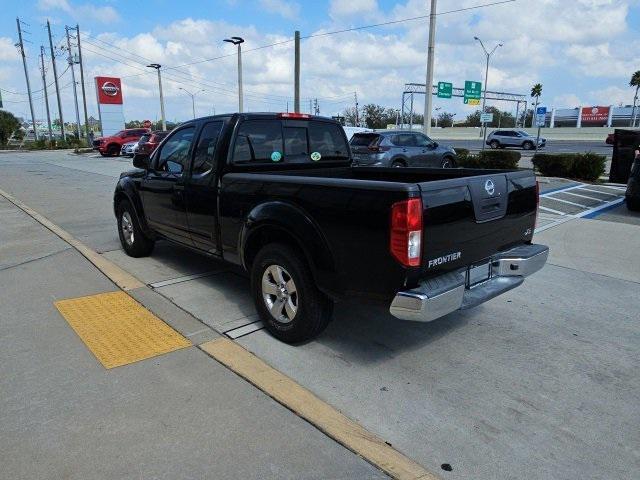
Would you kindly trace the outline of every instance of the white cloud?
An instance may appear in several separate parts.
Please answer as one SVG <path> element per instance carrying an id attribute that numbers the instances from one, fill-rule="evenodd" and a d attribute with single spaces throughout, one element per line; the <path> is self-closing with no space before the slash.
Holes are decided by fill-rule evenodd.
<path id="1" fill-rule="evenodd" d="M 329 10 L 329 14 L 333 20 L 351 17 L 357 17 L 360 19 L 367 18 L 371 18 L 372 15 L 378 12 L 378 5 L 377 0 L 331 0 Z"/>
<path id="2" fill-rule="evenodd" d="M 61 10 L 76 20 L 90 20 L 106 24 L 109 24 L 121 20 L 118 12 L 112 6 L 97 6 L 91 3 L 77 4 L 73 4 L 66 0 L 38 0 L 38 9 L 47 11 Z"/>
<path id="3" fill-rule="evenodd" d="M 19 55 L 17 49 L 14 45 L 15 42 L 9 37 L 0 37 L 0 61 L 8 61 L 19 60 Z"/>
<path id="4" fill-rule="evenodd" d="M 629 105 L 633 103 L 633 97 L 636 90 L 629 87 L 627 88 L 623 88 L 615 86 L 610 86 L 605 88 L 591 91 L 589 93 L 590 100 L 592 105 Z"/>
<path id="5" fill-rule="evenodd" d="M 270 13 L 277 14 L 289 20 L 296 20 L 299 16 L 301 7 L 297 2 L 284 0 L 260 0 L 260 4 L 262 8 Z"/>

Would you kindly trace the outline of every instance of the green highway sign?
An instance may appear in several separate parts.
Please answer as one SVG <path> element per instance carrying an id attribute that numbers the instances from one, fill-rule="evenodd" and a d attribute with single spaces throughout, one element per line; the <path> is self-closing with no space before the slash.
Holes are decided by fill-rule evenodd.
<path id="1" fill-rule="evenodd" d="M 446 82 L 438 82 L 437 97 L 440 98 L 452 98 L 452 91 L 453 87 L 452 83 Z"/>
<path id="2" fill-rule="evenodd" d="M 464 96 L 464 103 L 468 104 L 470 99 L 477 100 L 481 98 L 482 84 L 481 82 L 471 81 L 465 81 Z"/>

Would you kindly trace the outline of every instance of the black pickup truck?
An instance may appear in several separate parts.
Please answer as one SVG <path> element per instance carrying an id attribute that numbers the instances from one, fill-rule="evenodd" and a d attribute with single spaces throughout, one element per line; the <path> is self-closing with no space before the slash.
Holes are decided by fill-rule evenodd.
<path id="1" fill-rule="evenodd" d="M 316 336 L 327 326 L 336 300 L 357 296 L 388 302 L 391 314 L 400 319 L 427 322 L 459 309 L 470 308 L 520 285 L 526 277 L 544 266 L 549 248 L 531 243 L 537 215 L 538 192 L 535 177 L 530 170 L 495 170 L 352 167 L 350 149 L 343 128 L 334 120 L 294 113 L 255 113 L 211 116 L 187 122 L 175 129 L 150 156 L 138 155 L 133 159 L 136 169 L 122 174 L 115 189 L 114 206 L 121 243 L 128 256 L 149 256 L 157 239 L 167 239 L 241 266 L 249 273 L 255 306 L 270 333 L 286 342 L 299 342 Z"/>

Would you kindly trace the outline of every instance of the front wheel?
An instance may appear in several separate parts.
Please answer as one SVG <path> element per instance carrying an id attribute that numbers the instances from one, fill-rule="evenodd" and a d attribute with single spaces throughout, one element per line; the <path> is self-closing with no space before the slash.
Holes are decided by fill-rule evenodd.
<path id="1" fill-rule="evenodd" d="M 269 244 L 261 249 L 254 260 L 251 271 L 251 288 L 256 308 L 268 331 L 276 338 L 287 343 L 297 343 L 314 338 L 324 330 L 330 321 L 333 304 L 316 286 L 309 268 L 301 254 L 287 245 L 281 244 Z"/>
<path id="2" fill-rule="evenodd" d="M 393 161 L 391 165 L 392 168 L 404 168 L 406 165 L 401 161 Z"/>
<path id="3" fill-rule="evenodd" d="M 126 254 L 132 257 L 141 257 L 148 256 L 153 250 L 155 243 L 152 239 L 147 238 L 143 233 L 134 210 L 130 203 L 126 200 L 122 200 L 118 205 L 117 210 L 117 218 L 119 238 L 122 246 Z"/>
<path id="4" fill-rule="evenodd" d="M 524 150 L 533 150 L 534 148 L 534 144 L 531 142 L 529 141 L 525 141 L 522 146 Z"/>

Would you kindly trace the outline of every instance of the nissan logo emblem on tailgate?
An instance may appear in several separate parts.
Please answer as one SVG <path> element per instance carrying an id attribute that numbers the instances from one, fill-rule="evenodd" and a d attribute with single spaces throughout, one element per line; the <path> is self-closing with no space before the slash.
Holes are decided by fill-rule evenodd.
<path id="1" fill-rule="evenodd" d="M 117 86 L 114 83 L 110 82 L 105 82 L 102 86 L 101 88 L 104 93 L 105 94 L 109 96 L 116 96 L 119 90 Z"/>
<path id="2" fill-rule="evenodd" d="M 490 179 L 486 181 L 484 187 L 488 195 L 493 195 L 495 192 L 495 185 L 493 181 L 493 180 Z"/>

